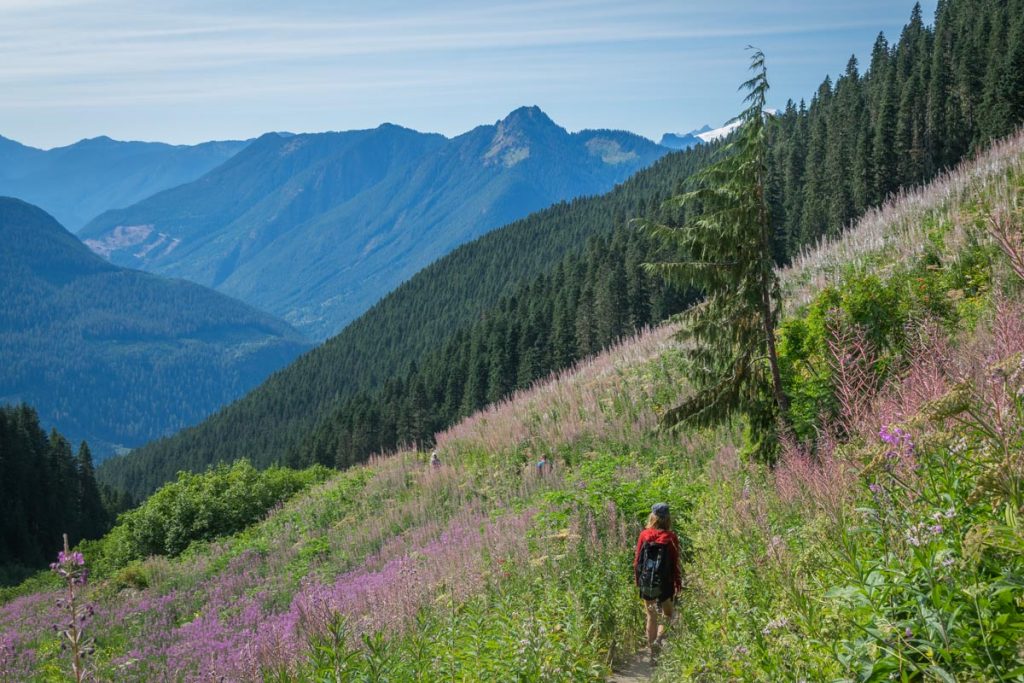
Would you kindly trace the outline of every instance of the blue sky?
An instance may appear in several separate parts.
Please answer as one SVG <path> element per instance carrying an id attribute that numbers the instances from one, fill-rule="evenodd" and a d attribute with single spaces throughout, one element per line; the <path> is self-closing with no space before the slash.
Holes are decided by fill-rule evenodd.
<path id="1" fill-rule="evenodd" d="M 914 4 L 900 0 L 727 0 L 692 2 L 685 0 L 379 0 L 356 3 L 343 0 L 238 1 L 194 0 L 0 0 L 0 135 L 41 147 L 59 146 L 93 136 L 189 143 L 210 139 L 247 138 L 270 130 L 317 131 L 374 127 L 384 121 L 451 135 L 497 120 L 518 106 L 536 104 L 567 129 L 610 127 L 630 130 L 657 139 L 665 131 L 685 131 L 705 124 L 720 125 L 740 108 L 736 87 L 745 76 L 748 43 L 766 51 L 774 106 L 810 95 L 826 74 L 840 73 L 852 52 L 864 63 L 879 29 L 895 41 Z M 921 3 L 930 24 L 936 0 Z"/>

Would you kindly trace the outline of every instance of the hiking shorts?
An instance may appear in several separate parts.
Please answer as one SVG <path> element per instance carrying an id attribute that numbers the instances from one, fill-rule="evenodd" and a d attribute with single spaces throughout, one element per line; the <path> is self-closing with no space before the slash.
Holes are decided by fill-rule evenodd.
<path id="1" fill-rule="evenodd" d="M 666 601 L 671 600 L 675 597 L 675 593 L 674 589 L 669 589 L 668 593 L 664 592 L 657 598 L 657 602 L 660 606 L 661 603 Z M 646 602 L 655 602 L 653 600 L 642 598 Z"/>

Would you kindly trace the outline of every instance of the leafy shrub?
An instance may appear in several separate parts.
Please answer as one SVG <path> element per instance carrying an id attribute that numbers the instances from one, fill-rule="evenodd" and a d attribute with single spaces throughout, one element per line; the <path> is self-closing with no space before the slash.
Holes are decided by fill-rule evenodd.
<path id="1" fill-rule="evenodd" d="M 222 465 L 201 474 L 181 472 L 176 481 L 161 488 L 140 507 L 123 514 L 110 534 L 97 544 L 102 558 L 99 562 L 106 571 L 126 566 L 131 561 L 153 555 L 178 555 L 195 541 L 208 540 L 240 531 L 262 518 L 271 508 L 312 484 L 323 481 L 332 473 L 322 465 L 300 470 L 275 467 L 260 472 L 247 461 L 240 460 L 230 466 Z"/>
<path id="2" fill-rule="evenodd" d="M 822 422 L 834 422 L 840 417 L 841 399 L 836 394 L 836 354 L 855 351 L 849 347 L 858 345 L 862 361 L 868 364 L 876 387 L 893 375 L 907 349 L 908 331 L 912 324 L 925 320 L 938 320 L 948 329 L 956 329 L 964 323 L 973 327 L 986 308 L 991 285 L 991 263 L 993 248 L 970 238 L 954 258 L 944 259 L 939 248 L 932 243 L 916 262 L 895 266 L 888 279 L 851 267 L 845 273 L 841 284 L 823 288 L 810 304 L 780 325 L 778 349 L 784 384 L 791 401 L 791 416 L 797 436 L 803 441 L 813 441 L 820 433 Z"/>
<path id="3" fill-rule="evenodd" d="M 115 590 L 132 589 L 140 590 L 149 587 L 149 578 L 148 573 L 143 565 L 137 562 L 134 562 L 122 568 L 115 573 L 112 579 Z"/>

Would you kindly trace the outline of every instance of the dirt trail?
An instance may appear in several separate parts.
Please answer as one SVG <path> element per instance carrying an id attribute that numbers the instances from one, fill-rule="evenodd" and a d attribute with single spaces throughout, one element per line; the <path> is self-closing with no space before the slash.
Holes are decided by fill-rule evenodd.
<path id="1" fill-rule="evenodd" d="M 607 683 L 649 683 L 653 670 L 649 663 L 649 657 L 646 653 L 640 652 L 616 667 Z"/>

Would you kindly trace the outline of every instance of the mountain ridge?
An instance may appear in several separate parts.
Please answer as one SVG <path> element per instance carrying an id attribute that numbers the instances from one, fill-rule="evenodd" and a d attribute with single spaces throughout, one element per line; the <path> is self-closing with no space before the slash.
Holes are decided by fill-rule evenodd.
<path id="1" fill-rule="evenodd" d="M 224 162 L 246 146 L 248 141 L 213 141 L 192 145 L 175 145 L 159 142 L 122 141 L 103 135 L 84 139 L 69 145 L 43 150 L 0 136 L 0 195 L 14 196 L 42 207 L 75 232 L 89 220 L 108 209 L 132 204 L 159 191 L 193 180 Z"/>
<path id="2" fill-rule="evenodd" d="M 286 138 L 262 136 L 230 161 L 193 182 L 166 191 L 130 207 L 101 214 L 80 232 L 84 241 L 117 264 L 185 278 L 210 286 L 280 316 L 318 339 L 331 335 L 416 271 L 470 239 L 562 200 L 604 192 L 669 151 L 629 132 L 604 130 L 569 133 L 536 106 L 518 108 L 502 119 L 451 138 L 387 124 L 368 130 L 305 134 Z M 247 189 L 227 202 L 215 191 L 218 186 Z M 126 230 L 134 230 L 132 239 L 124 240 Z"/>

